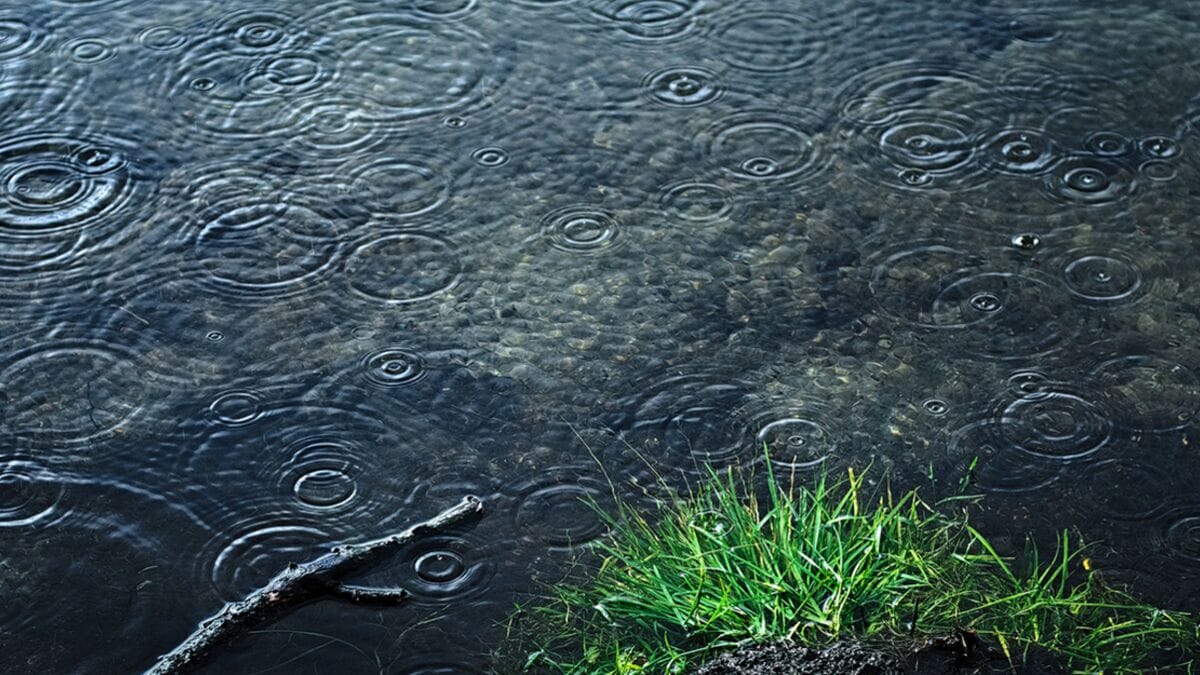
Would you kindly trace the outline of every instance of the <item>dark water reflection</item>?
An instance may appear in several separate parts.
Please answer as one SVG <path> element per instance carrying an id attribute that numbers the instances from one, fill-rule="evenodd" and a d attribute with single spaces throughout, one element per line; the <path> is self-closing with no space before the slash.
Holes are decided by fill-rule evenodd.
<path id="1" fill-rule="evenodd" d="M 1101 574 L 1154 602 L 1200 611 L 1200 507 L 1194 434 L 1200 405 L 1195 208 L 1200 202 L 1200 40 L 1190 3 L 838 2 L 818 5 L 714 0 L 441 0 L 203 5 L 122 0 L 43 0 L 0 7 L 0 594 L 0 671 L 124 673 L 144 669 L 222 604 L 260 585 L 288 562 L 403 527 L 472 492 L 489 503 L 483 525 L 416 542 L 368 579 L 411 589 L 415 602 L 388 612 L 319 602 L 231 647 L 212 671 L 485 672 L 511 604 L 605 531 L 583 498 L 611 504 L 610 478 L 637 501 L 657 478 L 696 480 L 710 466 L 757 465 L 763 456 L 799 472 L 872 464 L 901 482 L 951 493 L 965 480 L 988 498 L 978 525 L 1003 544 L 1068 528 L 1099 544 L 1092 559 Z"/>

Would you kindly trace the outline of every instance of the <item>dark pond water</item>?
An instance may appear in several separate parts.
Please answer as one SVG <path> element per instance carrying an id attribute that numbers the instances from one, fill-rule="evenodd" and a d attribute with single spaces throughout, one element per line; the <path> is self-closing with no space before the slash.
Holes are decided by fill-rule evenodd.
<path id="1" fill-rule="evenodd" d="M 411 589 L 415 602 L 387 611 L 319 601 L 227 649 L 211 672 L 486 673 L 506 614 L 603 531 L 580 497 L 610 499 L 604 469 L 632 500 L 657 472 L 681 482 L 703 475 L 703 466 L 754 465 L 766 447 L 776 464 L 805 471 L 869 465 L 939 495 L 967 481 L 986 504 L 978 526 L 1005 546 L 1067 528 L 1095 544 L 1093 565 L 1149 602 L 1200 611 L 1200 466 L 1196 414 L 1200 407 L 1200 240 L 1200 18 L 1187 0 L 1153 2 L 620 0 L 436 0 L 202 3 L 137 0 L 37 0 L 0 9 L 0 672 L 122 673 L 143 670 L 223 604 L 259 586 L 289 562 L 399 529 L 474 492 L 488 503 L 480 524 L 412 545 L 367 580 Z"/>

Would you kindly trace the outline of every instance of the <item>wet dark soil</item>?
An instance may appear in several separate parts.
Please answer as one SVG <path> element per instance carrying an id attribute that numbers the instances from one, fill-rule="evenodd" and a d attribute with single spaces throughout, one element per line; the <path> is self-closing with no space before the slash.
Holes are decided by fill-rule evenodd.
<path id="1" fill-rule="evenodd" d="M 989 673 L 1050 674 L 1061 672 L 1058 668 L 1037 658 L 1032 659 L 1027 666 L 1014 666 L 1007 661 L 999 650 L 980 642 L 973 636 L 952 635 L 928 640 L 907 649 L 871 645 L 855 642 L 841 642 L 822 648 L 811 648 L 785 642 L 754 645 L 720 655 L 694 671 L 691 675 L 984 675 Z"/>

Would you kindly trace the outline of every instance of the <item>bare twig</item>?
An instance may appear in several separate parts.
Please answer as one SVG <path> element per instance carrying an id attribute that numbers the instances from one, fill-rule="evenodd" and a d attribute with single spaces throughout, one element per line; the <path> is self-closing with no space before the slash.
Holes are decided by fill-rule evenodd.
<path id="1" fill-rule="evenodd" d="M 180 645 L 160 658 L 146 675 L 176 675 L 190 671 L 209 659 L 218 647 L 236 639 L 256 626 L 275 620 L 304 602 L 326 595 L 355 603 L 395 605 L 408 597 L 407 591 L 400 589 L 376 589 L 347 585 L 341 581 L 347 576 L 360 571 L 415 539 L 459 523 L 483 511 L 482 501 L 473 496 L 466 496 L 459 504 L 402 532 L 361 544 L 335 547 L 330 553 L 305 564 L 291 564 L 262 588 L 240 601 L 228 604 L 217 614 L 201 623 L 200 627 Z"/>

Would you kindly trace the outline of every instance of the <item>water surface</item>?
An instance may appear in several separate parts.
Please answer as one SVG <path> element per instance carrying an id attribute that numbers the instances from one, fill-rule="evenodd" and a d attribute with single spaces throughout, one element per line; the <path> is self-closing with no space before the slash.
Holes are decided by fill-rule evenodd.
<path id="1" fill-rule="evenodd" d="M 0 8 L 0 595 L 0 671 L 115 673 L 142 671 L 222 605 L 260 586 L 289 562 L 399 529 L 473 493 L 488 503 L 481 524 L 417 542 L 367 579 L 412 590 L 413 602 L 388 611 L 318 602 L 228 648 L 210 672 L 487 673 L 507 614 L 604 531 L 582 499 L 644 499 L 640 485 L 697 480 L 710 467 L 775 464 L 804 473 L 864 466 L 941 495 L 965 485 L 985 500 L 977 526 L 1008 550 L 1066 529 L 1095 544 L 1091 558 L 1102 577 L 1160 605 L 1200 611 L 1200 509 L 1195 416 L 1200 407 L 1195 209 L 1200 202 L 1200 26 L 1189 2 L 797 2 L 730 0 L 431 0 L 256 3 L 42 0 Z"/>

